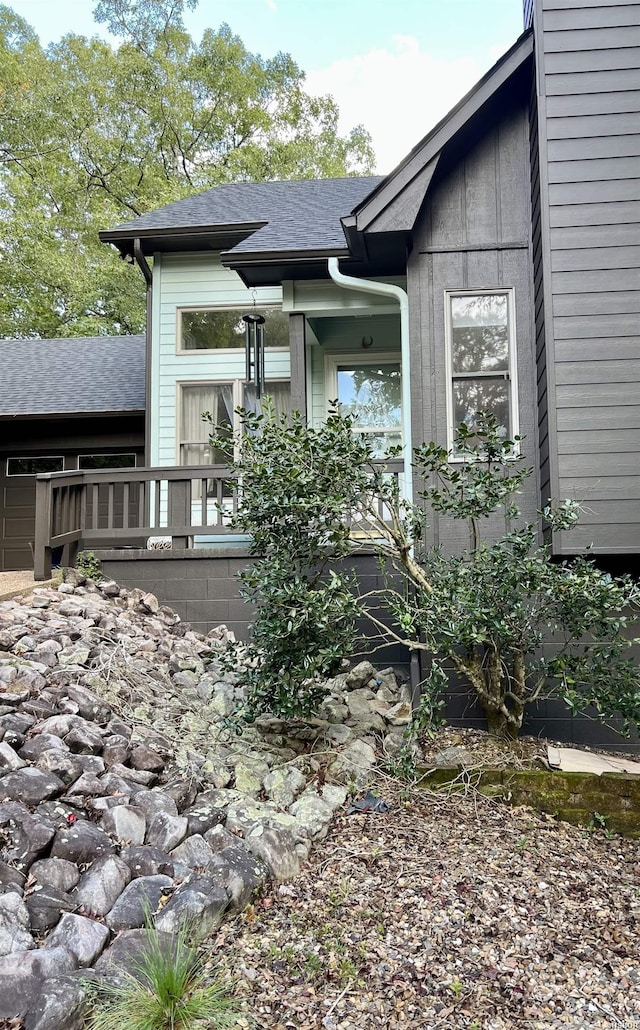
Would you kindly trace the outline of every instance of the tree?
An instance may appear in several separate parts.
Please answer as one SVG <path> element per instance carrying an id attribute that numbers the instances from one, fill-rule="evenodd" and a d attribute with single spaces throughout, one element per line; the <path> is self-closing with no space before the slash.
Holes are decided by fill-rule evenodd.
<path id="1" fill-rule="evenodd" d="M 337 130 L 338 111 L 332 98 L 312 98 L 304 92 L 304 76 L 290 56 L 280 53 L 267 60 L 251 53 L 226 25 L 206 31 L 198 43 L 183 29 L 183 0 L 99 0 L 95 14 L 118 38 L 118 45 L 70 34 L 43 50 L 32 28 L 8 7 L 0 4 L 0 218 L 3 224 L 3 244 L 0 255 L 0 336 L 61 335 L 140 331 L 144 324 L 143 278 L 120 262 L 114 251 L 98 242 L 98 231 L 217 184 L 230 181 L 334 176 L 368 171 L 373 160 L 369 137 L 359 126 L 343 138 Z"/>
<path id="2" fill-rule="evenodd" d="M 513 738 L 520 732 L 527 705 L 544 698 L 561 697 L 575 710 L 594 705 L 600 716 L 640 722 L 640 680 L 638 667 L 629 656 L 631 641 L 625 609 L 637 612 L 640 590 L 629 578 L 613 579 L 585 557 L 557 563 L 546 546 L 539 546 L 536 526 L 523 523 L 513 498 L 530 473 L 514 441 L 504 440 L 493 415 L 478 415 L 475 427 L 459 426 L 452 453 L 434 443 L 417 448 L 413 457 L 418 479 L 425 482 L 420 506 L 401 498 L 397 482 L 375 458 L 368 438 L 353 432 L 356 416 L 332 413 L 325 428 L 307 428 L 299 417 L 277 421 L 268 414 L 247 416 L 236 469 L 242 484 L 241 506 L 233 525 L 251 534 L 257 563 L 242 576 L 244 595 L 257 605 L 250 675 L 257 709 L 308 710 L 323 696 L 322 680 L 341 657 L 348 657 L 356 614 L 366 615 L 384 636 L 432 656 L 431 688 L 444 685 L 443 665 L 453 666 L 482 706 L 490 732 Z M 389 574 L 387 587 L 356 599 L 347 596 L 356 578 L 334 568 L 364 545 L 375 550 Z M 429 510 L 470 524 L 470 546 L 457 555 L 424 547 L 422 541 Z M 570 529 L 579 518 L 579 506 L 569 500 L 553 511 L 549 506 L 541 515 L 556 529 Z M 485 521 L 499 509 L 505 510 L 511 529 L 498 540 L 482 540 Z M 378 614 L 385 606 L 392 616 L 391 625 Z M 552 642 L 549 655 L 541 646 Z"/>

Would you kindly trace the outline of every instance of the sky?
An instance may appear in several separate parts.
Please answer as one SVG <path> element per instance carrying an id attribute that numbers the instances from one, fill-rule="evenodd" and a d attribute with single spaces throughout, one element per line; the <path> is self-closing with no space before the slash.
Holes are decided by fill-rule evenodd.
<path id="1" fill-rule="evenodd" d="M 339 107 L 342 132 L 362 123 L 372 136 L 378 173 L 386 174 L 450 109 L 515 41 L 522 31 L 522 0 L 200 0 L 198 10 L 186 13 L 186 27 L 194 38 L 200 38 L 204 29 L 226 22 L 250 50 L 268 58 L 280 50 L 289 53 L 306 73 L 307 91 L 315 95 L 332 94 Z M 43 46 L 69 32 L 106 35 L 104 28 L 93 23 L 93 0 L 4 0 L 36 29 Z"/>

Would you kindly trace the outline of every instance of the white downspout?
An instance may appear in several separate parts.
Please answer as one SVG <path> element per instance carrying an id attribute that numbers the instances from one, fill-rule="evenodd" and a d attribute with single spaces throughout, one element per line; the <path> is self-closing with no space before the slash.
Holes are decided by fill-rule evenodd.
<path id="1" fill-rule="evenodd" d="M 412 440 L 411 427 L 411 386 L 410 379 L 409 318 L 408 299 L 406 291 L 393 284 L 376 282 L 366 279 L 348 276 L 339 271 L 338 258 L 332 257 L 327 259 L 330 278 L 338 285 L 344 288 L 359 292 L 365 292 L 380 296 L 391 296 L 398 301 L 400 308 L 402 417 L 403 454 L 404 458 L 404 479 L 402 495 L 406 501 L 413 502 Z"/>

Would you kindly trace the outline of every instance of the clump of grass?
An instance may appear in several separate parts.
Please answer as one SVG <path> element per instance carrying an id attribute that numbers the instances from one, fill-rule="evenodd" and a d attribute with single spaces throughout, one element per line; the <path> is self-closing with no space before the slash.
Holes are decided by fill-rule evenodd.
<path id="1" fill-rule="evenodd" d="M 89 1023 L 90 1030 L 198 1030 L 205 1027 L 209 1030 L 224 1030 L 236 1024 L 237 1014 L 233 1008 L 228 986 L 218 982 L 211 982 L 205 974 L 202 961 L 189 941 L 189 930 L 181 930 L 172 941 L 165 943 L 153 927 L 148 932 L 148 944 L 140 958 L 133 964 L 132 971 L 123 971 L 116 983 L 97 985 L 92 993 L 91 1001 L 93 1010 Z"/>

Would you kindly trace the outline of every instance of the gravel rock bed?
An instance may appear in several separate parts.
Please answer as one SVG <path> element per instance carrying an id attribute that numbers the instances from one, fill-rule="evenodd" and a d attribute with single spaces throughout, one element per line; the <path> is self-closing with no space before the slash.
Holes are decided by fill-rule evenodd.
<path id="1" fill-rule="evenodd" d="M 219 931 L 214 954 L 239 976 L 239 996 L 264 1030 L 323 1028 L 327 1030 L 437 1030 L 539 1030 L 567 1027 L 628 1027 L 640 1022 L 640 843 L 595 832 L 585 832 L 527 809 L 509 810 L 469 792 L 464 798 L 411 794 L 409 801 L 392 784 L 380 785 L 391 809 L 388 814 L 339 815 L 322 847 L 315 847 L 301 877 L 274 890 Z"/>

